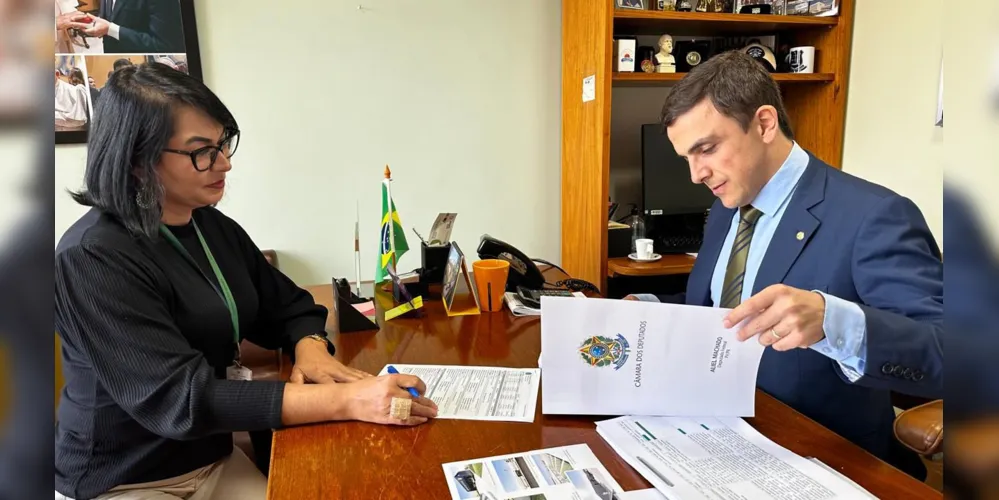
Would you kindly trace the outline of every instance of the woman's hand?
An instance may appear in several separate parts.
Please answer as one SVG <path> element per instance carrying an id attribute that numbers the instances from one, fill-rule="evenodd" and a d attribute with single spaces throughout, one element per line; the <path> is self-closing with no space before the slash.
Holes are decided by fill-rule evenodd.
<path id="1" fill-rule="evenodd" d="M 88 29 L 92 26 L 84 22 L 89 16 L 85 13 L 78 11 L 73 11 L 59 15 L 56 19 L 56 30 L 65 30 L 73 28 L 84 30 Z"/>
<path id="2" fill-rule="evenodd" d="M 290 383 L 324 383 L 351 382 L 372 377 L 371 374 L 345 366 L 330 355 L 324 343 L 310 338 L 304 338 L 295 345 L 295 355 L 296 361 L 293 367 L 290 379 Z"/>
<path id="3" fill-rule="evenodd" d="M 372 378 L 368 378 L 347 384 L 342 384 L 337 387 L 343 395 L 346 408 L 346 414 L 349 419 L 384 424 L 406 425 L 410 426 L 424 423 L 429 419 L 437 416 L 437 405 L 426 397 L 413 398 L 406 389 L 412 387 L 422 394 L 427 390 L 425 385 L 417 376 L 402 374 L 392 374 Z M 412 399 L 410 418 L 403 420 L 390 416 L 392 398 Z"/>

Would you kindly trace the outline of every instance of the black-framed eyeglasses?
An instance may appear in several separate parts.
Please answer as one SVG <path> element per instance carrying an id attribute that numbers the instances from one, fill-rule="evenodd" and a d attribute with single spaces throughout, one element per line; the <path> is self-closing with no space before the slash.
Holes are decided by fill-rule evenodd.
<path id="1" fill-rule="evenodd" d="M 196 171 L 203 172 L 211 169 L 214 165 L 218 157 L 218 153 L 222 153 L 227 158 L 231 158 L 235 152 L 237 148 L 239 140 L 239 131 L 235 130 L 219 145 L 212 145 L 206 146 L 190 151 L 174 149 L 164 148 L 163 151 L 177 154 L 183 154 L 189 156 Z"/>

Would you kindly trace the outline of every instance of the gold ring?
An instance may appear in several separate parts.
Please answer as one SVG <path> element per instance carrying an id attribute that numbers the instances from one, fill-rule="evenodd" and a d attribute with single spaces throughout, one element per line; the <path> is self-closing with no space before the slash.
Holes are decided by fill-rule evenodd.
<path id="1" fill-rule="evenodd" d="M 400 398 L 394 397 L 391 399 L 390 410 L 390 417 L 402 420 L 407 420 L 411 414 L 411 410 L 412 400 L 407 398 Z"/>
<path id="2" fill-rule="evenodd" d="M 770 330 L 771 335 L 777 340 L 779 340 L 783 337 L 779 335 L 778 335 L 773 327 Z"/>

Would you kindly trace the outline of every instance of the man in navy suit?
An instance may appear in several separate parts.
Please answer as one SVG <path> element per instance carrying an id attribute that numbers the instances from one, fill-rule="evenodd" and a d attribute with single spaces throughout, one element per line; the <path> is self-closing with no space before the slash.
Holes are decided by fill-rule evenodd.
<path id="1" fill-rule="evenodd" d="M 906 454 L 893 436 L 891 391 L 932 398 L 942 397 L 943 271 L 939 250 L 918 208 L 911 201 L 887 189 L 834 169 L 798 146 L 776 83 L 756 60 L 735 51 L 712 57 L 675 85 L 665 103 L 661 120 L 676 151 L 688 160 L 692 182 L 707 185 L 717 198 L 707 219 L 703 242 L 684 295 L 668 297 L 633 296 L 629 299 L 658 300 L 732 309 L 725 322 L 727 328 L 747 320 L 738 333 L 740 340 L 754 339 L 766 346 L 758 375 L 758 387 L 828 428 L 919 478 L 926 472 L 914 454 Z"/>
<path id="2" fill-rule="evenodd" d="M 93 26 L 85 31 L 86 36 L 103 37 L 104 54 L 125 53 L 149 54 L 156 53 L 184 53 L 185 50 L 179 0 L 101 0 L 99 17 L 95 17 Z"/>

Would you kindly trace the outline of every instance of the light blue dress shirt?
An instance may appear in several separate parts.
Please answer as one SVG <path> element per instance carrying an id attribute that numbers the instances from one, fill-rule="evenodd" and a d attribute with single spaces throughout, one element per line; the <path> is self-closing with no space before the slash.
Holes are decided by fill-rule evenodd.
<path id="1" fill-rule="evenodd" d="M 795 142 L 790 154 L 780 168 L 762 189 L 751 205 L 763 212 L 756 224 L 750 245 L 745 272 L 741 301 L 745 301 L 751 296 L 758 270 L 768 247 L 801 177 L 809 163 L 809 155 Z M 849 380 L 855 382 L 863 376 L 866 363 L 866 318 L 861 308 L 857 304 L 817 291 L 824 297 L 826 307 L 823 322 L 825 338 L 810 347 L 837 362 Z M 713 272 L 710 289 L 713 304 L 718 308 L 726 270 L 734 239 L 738 229 L 740 211 L 736 210 Z M 642 300 L 656 300 L 655 296 L 643 294 L 635 296 Z"/>

